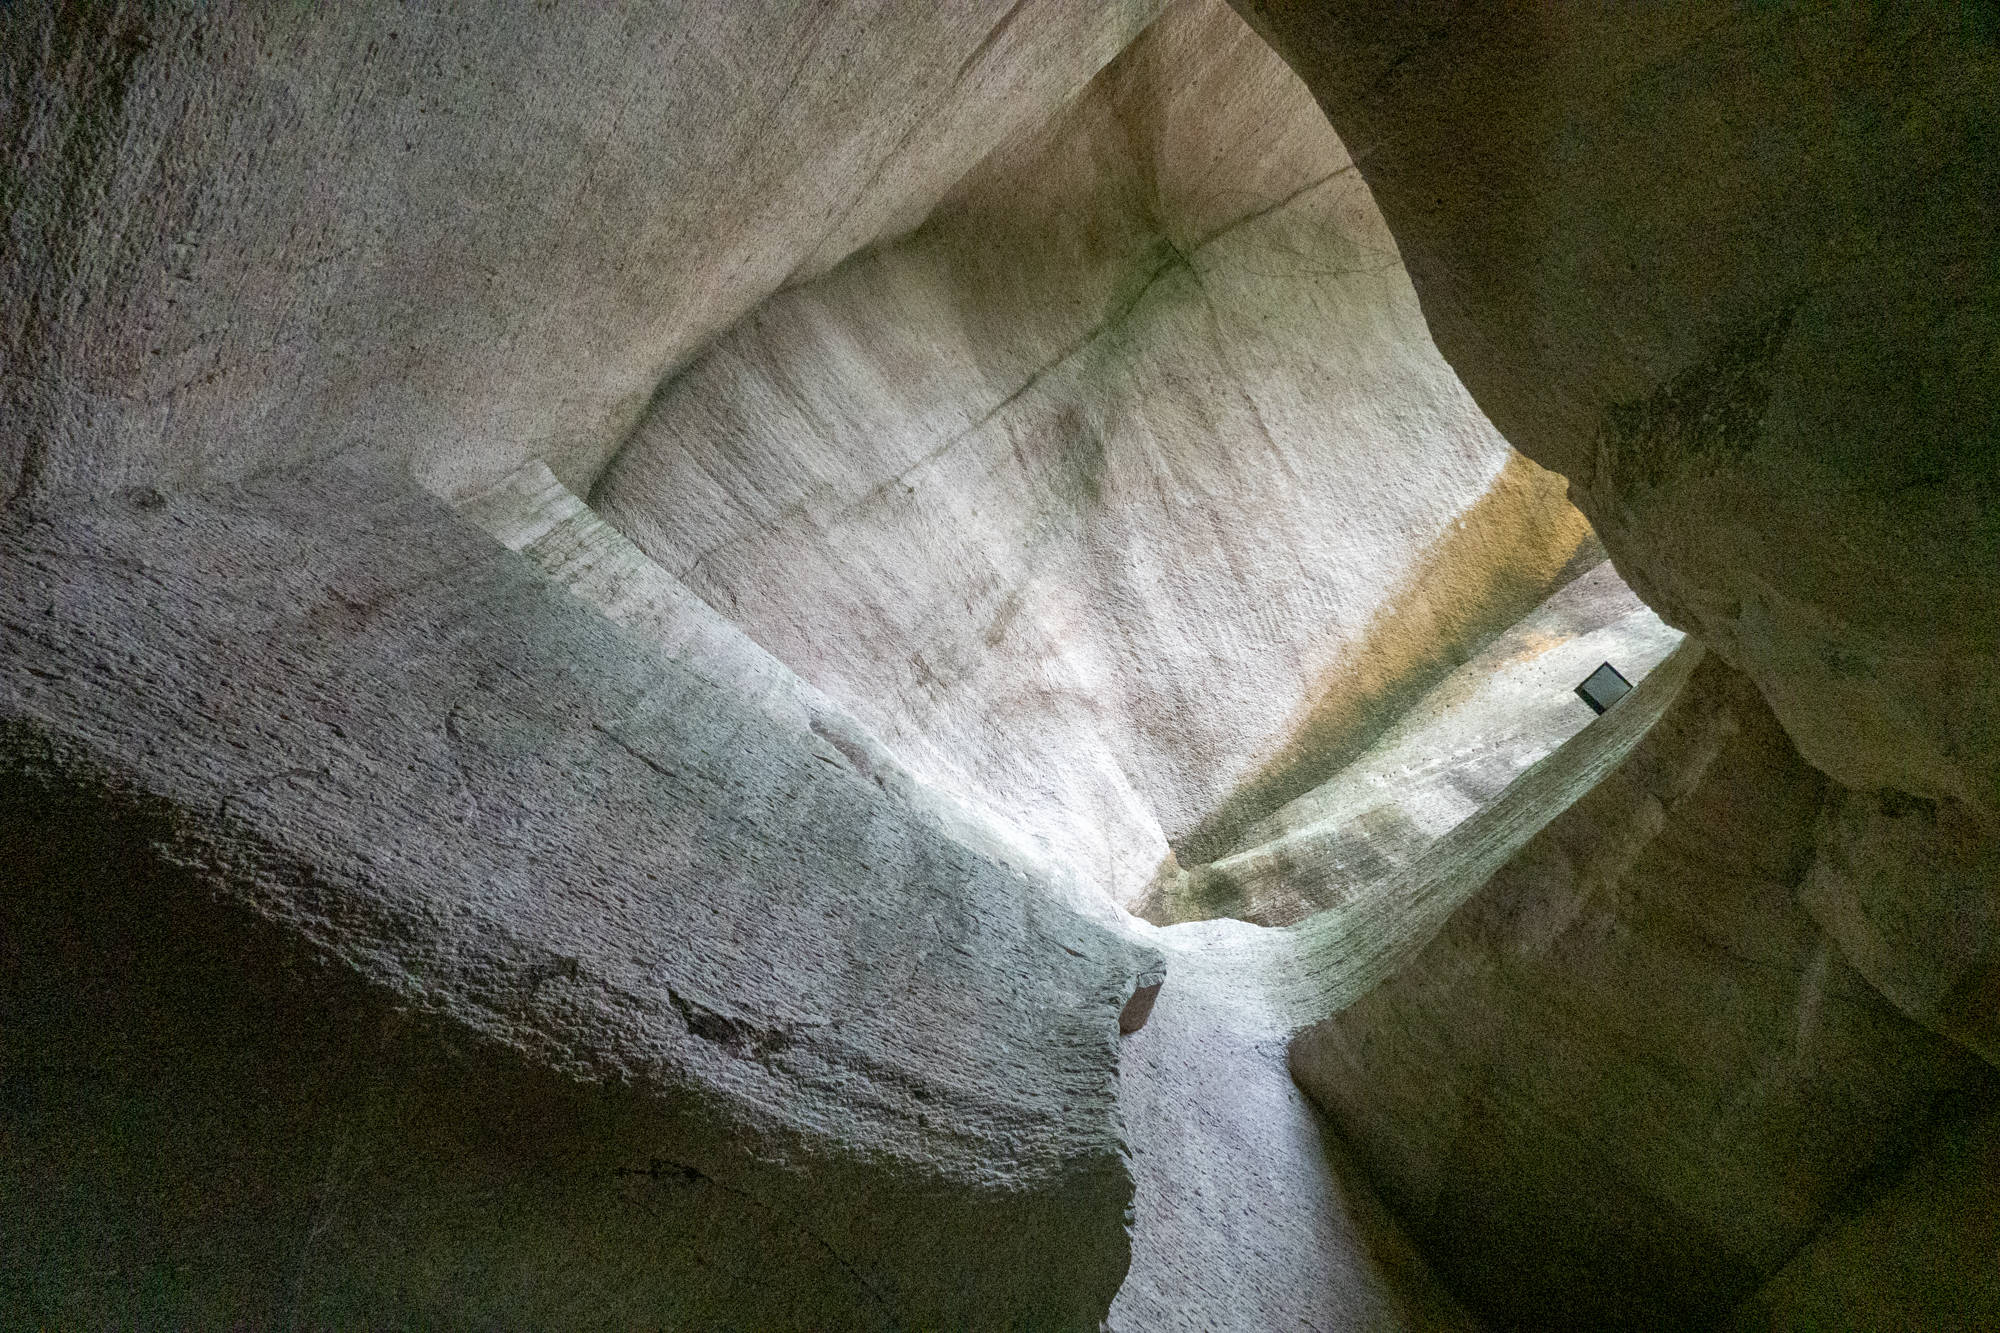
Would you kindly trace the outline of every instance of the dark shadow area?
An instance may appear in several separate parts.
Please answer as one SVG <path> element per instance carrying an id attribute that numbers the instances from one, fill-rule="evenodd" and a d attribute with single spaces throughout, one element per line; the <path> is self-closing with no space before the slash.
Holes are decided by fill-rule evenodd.
<path id="1" fill-rule="evenodd" d="M 398 1327 L 669 1326 L 751 1330 L 860 1326 L 875 1298 L 829 1249 L 746 1194 L 662 1155 L 673 1127 L 616 1086 L 565 1085 L 510 1053 L 438 1030 L 378 989 L 223 900 L 176 861 L 181 832 L 172 809 L 133 794 L 59 778 L 35 737 L 9 733 L 0 785 L 0 858 L 13 882 L 0 908 L 0 1323 L 10 1327 Z"/>

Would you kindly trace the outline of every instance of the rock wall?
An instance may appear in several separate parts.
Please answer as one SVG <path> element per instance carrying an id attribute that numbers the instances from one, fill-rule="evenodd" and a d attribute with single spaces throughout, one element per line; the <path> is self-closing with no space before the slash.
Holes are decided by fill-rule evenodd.
<path id="1" fill-rule="evenodd" d="M 1252 1333 L 1301 1328 L 1323 1333 L 1477 1333 L 1479 1326 L 1446 1292 L 1285 1068 L 1285 1038 L 1298 1026 L 1287 983 L 1300 972 L 1302 940 L 1293 933 L 1216 920 L 1145 935 L 1166 954 L 1168 981 L 1145 1028 L 1121 1040 L 1119 1080 L 1135 1182 L 1131 1269 L 1110 1310 L 1111 1333 Z"/>
<path id="2" fill-rule="evenodd" d="M 1815 860 L 1801 898 L 1822 928 L 1839 943 L 1847 960 L 1905 1013 L 2000 1067 L 2000 838 L 1988 837 L 1969 813 L 1951 800 L 1932 802 L 1889 790 L 1831 794 L 1821 815 Z"/>
<path id="3" fill-rule="evenodd" d="M 991 818 L 983 808 L 921 781 L 851 715 L 797 675 L 667 573 L 557 481 L 538 460 L 463 502 L 458 509 L 508 548 L 523 553 L 550 578 L 679 667 L 775 719 L 795 736 L 816 736 L 815 752 L 825 756 L 824 744 L 896 802 L 946 831 L 954 840 L 1038 880 L 1057 886 L 1073 901 L 1085 899 L 1064 867 L 1046 860 L 1012 828 Z"/>
<path id="4" fill-rule="evenodd" d="M 1737 908 L 1704 891 L 1723 848 L 1747 862 L 1780 845 L 1799 854 L 1782 876 L 1798 900 L 1755 932 L 1820 940 L 1829 977 L 1930 1030 L 1899 1041 L 1913 1052 L 1939 1034 L 1991 1059 L 2000 767 L 2000 381 L 2000 268 L 1989 240 L 2000 220 L 1996 33 L 1989 19 L 1959 6 L 1539 10 L 1438 2 L 1404 7 L 1245 0 L 1238 6 L 1305 78 L 1357 159 L 1403 255 L 1440 348 L 1494 422 L 1529 457 L 1564 474 L 1625 578 L 1654 608 L 1746 674 L 1805 761 L 1835 784 L 1739 756 L 1710 779 L 1759 809 L 1788 785 L 1799 810 L 1754 833 L 1724 810 L 1712 831 L 1689 828 L 1681 871 L 1658 866 L 1660 891 L 1704 904 L 1706 929 L 1729 935 Z M 1486 1221 L 1413 1182 L 1438 1166 L 1439 1143 L 1399 1139 L 1397 1113 L 1354 1092 L 1345 1121 L 1454 1256 L 1440 1266 L 1508 1301 L 1496 1255 L 1519 1255 L 1547 1293 L 1563 1289 L 1561 1249 L 1540 1257 L 1503 1239 L 1524 1215 L 1560 1221 L 1566 1192 L 1585 1202 L 1618 1195 L 1597 1166 L 1528 1150 L 1520 1128 L 1549 1118 L 1509 1094 L 1475 1101 L 1499 1119 L 1453 1157 L 1497 1153 L 1512 1166 L 1491 1188 L 1507 1207 Z M 1555 973 L 1520 994 L 1520 950 L 1545 947 L 1491 907 L 1481 943 L 1471 908 L 1455 939 L 1352 1022 L 1430 1031 L 1446 1010 L 1501 1010 L 1472 1031 L 1554 1033 Z M 1672 1216 L 1685 1201 L 1644 1202 L 1628 1193 L 1596 1219 L 1661 1217 L 1657 1232 L 1620 1241 L 1628 1269 L 1606 1286 L 1644 1294 L 1648 1273 L 1726 1273 L 1717 1256 L 1750 1254 L 1740 1279 L 1708 1292 L 1708 1315 L 1770 1271 L 1775 1256 Z M 1617 1094 L 1569 1079 L 1540 1098 L 1576 1126 L 1577 1161 L 1592 1163 L 1594 1138 L 1619 1144 L 1624 1101 L 1647 1098 L 1644 1061 Z M 1672 1012 L 1677 992 L 1636 908 L 1608 917 L 1633 996 Z M 1683 1035 L 1708 1030 L 1722 1011 L 1754 1022 L 1756 987 L 1733 980 L 1678 1012 Z M 1432 1094 L 1450 1107 L 1486 1085 L 1462 1063 L 1476 1038 L 1441 1037 Z M 1510 892 L 1530 903 L 1561 899 L 1573 868 L 1522 863 Z M 1685 1143 L 1687 1157 L 1638 1180 L 1729 1182 L 1728 1165 Z M 1800 1320 L 1842 1286 L 1821 1268 L 1769 1308 Z M 1788 1235 L 1743 1183 L 1728 1208 L 1770 1238 Z M 1849 1097 L 1871 1095 L 1867 1059 L 1826 1078 Z M 1921 1267 L 1922 1230 L 1892 1259 L 1874 1230 L 1875 1261 Z M 1609 1034 L 1579 1038 L 1611 1088 Z M 1713 1065 L 1715 1088 L 1758 1088 L 1746 1067 L 1728 1079 Z M 1647 1050 L 1670 1051 L 1673 1028 L 1658 1017 Z M 1416 1059 L 1400 1038 L 1385 1038 L 1385 1062 Z M 1502 1052 L 1537 1069 L 1537 1048 Z M 1678 1124 L 1663 1102 L 1647 1126 Z"/>
<path id="5" fill-rule="evenodd" d="M 1658 612 L 1752 676 L 1806 759 L 1847 786 L 1958 800 L 1993 830 L 2000 825 L 2000 254 L 1990 240 L 2000 229 L 2000 34 L 1987 10 L 1946 3 L 1808 8 L 1711 4 L 1545 9 L 1432 0 L 1389 10 L 1363 0 L 1238 0 L 1309 84 L 1358 162 L 1398 244 L 1440 348 L 1504 436 L 1534 460 L 1563 474 L 1627 580 Z"/>
<path id="6" fill-rule="evenodd" d="M 0 838 L 12 878 L 0 897 L 8 1151 L 0 1156 L 0 1296 L 7 1323 L 659 1324 L 688 1327 L 1095 1327 L 1126 1273 L 1131 1182 L 1117 1110 L 1117 1012 L 1157 956 L 1084 921 L 1047 884 L 969 848 L 752 681 L 690 670 L 630 637 L 398 476 L 338 463 L 198 495 L 117 499 L 0 527 Z"/>
<path id="7" fill-rule="evenodd" d="M 1446 1289 L 1315 1106 L 1301 1096 L 1286 1067 L 1288 1038 L 1346 1006 L 1413 961 L 1457 909 L 1549 823 L 1625 759 L 1679 696 L 1702 653 L 1685 643 L 1617 707 L 1573 736 L 1494 801 L 1442 836 L 1411 865 L 1402 881 L 1333 905 L 1291 928 L 1266 928 L 1223 918 L 1156 929 L 1128 918 L 1126 928 L 1166 956 L 1167 984 L 1146 1027 L 1121 1041 L 1120 1078 L 1136 1183 L 1132 1267 L 1110 1314 L 1116 1330 L 1260 1330 L 1269 1328 L 1467 1330 L 1481 1326 Z"/>
<path id="8" fill-rule="evenodd" d="M 1994 1182 L 2000 1179 L 2000 1116 L 1988 1115 L 1951 1124 L 1933 1139 L 1890 1187 L 1861 1210 L 1830 1227 L 1799 1252 L 1753 1299 L 1738 1309 L 1731 1326 L 1737 1330 L 1894 1329 L 1975 1329 L 2000 1324 L 2000 1269 L 1992 1260 L 2000 1250 L 2000 1205 L 1994 1198 Z"/>
<path id="9" fill-rule="evenodd" d="M 665 387 L 591 497 L 595 506 L 681 581 L 863 720 L 929 782 L 988 803 L 1113 898 L 1133 902 L 1169 853 L 1196 864 L 1228 852 L 1245 825 L 1326 778 L 1451 669 L 1591 562 L 1597 547 L 1553 478 L 1517 457 L 1480 415 L 1432 346 L 1391 242 L 1349 158 L 1293 74 L 1222 4 L 1178 3 L 1060 114 L 989 156 L 908 236 L 769 301 Z"/>
<path id="10" fill-rule="evenodd" d="M 662 377 L 783 284 L 823 270 L 875 237 L 912 226 L 970 165 L 1014 129 L 1039 122 L 1087 81 L 1158 12 L 1157 0 L 1037 3 L 1028 22 L 1012 1 L 811 4 L 798 0 L 570 8 L 527 0 L 297 5 L 29 1 L 0 11 L 0 202 L 9 233 L 0 255 L 1 500 L 225 480 L 357 447 L 381 452 L 448 493 L 472 489 L 537 456 L 582 490 L 639 416 Z"/>
<path id="11" fill-rule="evenodd" d="M 0 1309 L 9 1323 L 1083 1327 L 1466 1323 L 1365 1205 L 1276 1063 L 1293 1026 L 1292 1067 L 1459 1295 L 1520 1326 L 1971 1322 L 1989 1314 L 2000 882 L 2000 282 L 1996 31 L 1975 6 L 1533 7 L 1239 0 L 1319 99 L 1212 2 L 1157 2 L 675 6 L 25 3 L 0 14 L 0 844 L 12 877 L 0 899 Z M 1235 922 L 1173 928 L 1201 966 L 1121 1051 L 1115 1015 L 1156 955 L 1074 911 L 1133 899 L 1168 855 L 1211 863 L 1363 749 L 1434 683 L 1597 554 L 1556 473 L 1600 530 L 1620 573 L 1696 644 L 1375 893 L 1268 936 Z M 1319 858 L 1256 862 L 1285 902 L 1328 888 Z M 509 557 L 411 486 L 412 474 L 532 555 Z M 663 569 L 593 519 L 562 485 L 592 497 Z"/>
<path id="12" fill-rule="evenodd" d="M 1257 1333 L 1277 1321 L 1303 1320 L 1316 1329 L 1458 1330 L 1470 1327 L 1339 1149 L 1285 1068 L 1283 1039 L 1299 1025 L 1282 980 L 1297 973 L 1302 940 L 1285 932 L 1197 935 L 1153 932 L 1127 919 L 1125 930 L 1164 955 L 1170 987 L 1137 1030 L 1119 1040 L 1119 1098 L 1134 1186 L 1130 1265 L 1106 1323 L 1119 1333 Z M 835 705 L 780 664 L 641 553 L 536 464 L 464 504 L 460 511 L 544 569 L 552 579 L 689 671 L 746 698 L 792 727 L 829 741 L 859 772 L 966 845 L 1037 877 L 1061 877 L 1001 829 L 914 777 Z"/>
<path id="13" fill-rule="evenodd" d="M 1797 1251 L 1881 1189 L 1951 1107 L 2000 1101 L 1994 1070 L 1899 1013 L 1846 959 L 1800 899 L 1815 863 L 1823 780 L 1801 761 L 1748 679 L 1711 658 L 1621 766 L 1526 845 L 1406 968 L 1352 1006 L 1294 1040 L 1293 1073 L 1331 1116 L 1444 1277 L 1472 1307 L 1513 1328 L 1709 1327 L 1781 1270 Z"/>
<path id="14" fill-rule="evenodd" d="M 1338 774 L 1244 831 L 1243 850 L 1183 873 L 1159 876 L 1138 911 L 1159 924 L 1227 915 L 1267 925 L 1291 925 L 1327 908 L 1354 908 L 1362 898 L 1401 895 L 1429 850 L 1470 817 L 1502 800 L 1524 774 L 1593 721 L 1592 710 L 1573 692 L 1576 684 L 1607 659 L 1638 685 L 1683 639 L 1643 606 L 1606 562 L 1563 588 L 1455 670 Z"/>

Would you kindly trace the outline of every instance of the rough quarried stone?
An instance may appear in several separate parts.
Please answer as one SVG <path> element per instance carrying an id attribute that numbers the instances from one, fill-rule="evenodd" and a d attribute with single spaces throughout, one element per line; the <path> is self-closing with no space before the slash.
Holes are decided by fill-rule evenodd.
<path id="1" fill-rule="evenodd" d="M 1616 711 L 1591 723 L 1489 805 L 1437 840 L 1394 891 L 1336 905 L 1291 928 L 1262 928 L 1226 918 L 1157 928 L 1130 920 L 1127 927 L 1166 955 L 1170 978 L 1145 1029 L 1121 1040 L 1120 1081 L 1136 1183 L 1132 1266 L 1110 1315 L 1118 1333 L 1257 1333 L 1275 1327 L 1465 1332 L 1478 1326 L 1443 1286 L 1286 1070 L 1286 1043 L 1293 1034 L 1355 1000 L 1421 951 L 1458 906 L 1553 818 L 1623 760 L 1681 691 L 1701 650 L 1685 644 Z"/>
<path id="2" fill-rule="evenodd" d="M 376 450 L 456 494 L 539 456 L 584 490 L 669 372 L 775 290 L 912 225 L 990 147 L 1064 103 L 1158 13 L 1158 0 L 975 0 L 876 4 L 735 0 L 730 4 L 554 6 L 523 0 L 277 6 L 246 0 L 124 5 L 29 0 L 0 9 L 0 197 L 9 232 L 1 251 L 0 496 L 61 497 L 225 480 L 354 447 Z"/>
<path id="3" fill-rule="evenodd" d="M 1145 1042 L 1120 1044 L 1120 1094 L 1135 1185 L 1132 1263 L 1111 1314 L 1111 1328 L 1139 1333 L 1263 1330 L 1275 1319 L 1297 1317 L 1321 1329 L 1461 1329 L 1465 1321 L 1332 1142 L 1285 1070 L 1283 1041 L 1307 1016 L 1323 1016 L 1322 996 L 1295 993 L 1303 939 L 1291 933 L 1161 933 L 1127 920 L 1142 948 L 1157 947 L 1188 972 L 1189 985 L 1154 1019 L 1167 968 L 1142 970 L 1120 1016 L 1121 1033 L 1153 1029 Z M 830 739 L 863 771 L 967 842 L 1032 872 L 1036 862 L 992 822 L 917 781 L 829 700 L 783 667 L 614 531 L 540 466 L 529 466 L 460 510 L 539 565 L 550 577 L 686 669 L 751 698 L 793 727 Z M 1365 972 L 1373 959 L 1361 952 L 1342 959 L 1343 975 Z"/>
<path id="4" fill-rule="evenodd" d="M 1594 8 L 1243 0 L 1316 87 L 1352 159 L 1273 58 L 1212 4 L 1184 3 L 1091 84 L 1158 4 L 692 6 L 24 4 L 0 13 L 0 499 L 0 962 L 4 1323 L 893 1327 L 1461 1327 L 1465 1320 L 1356 1189 L 1281 1062 L 1288 1034 L 1417 960 L 1295 1049 L 1301 1073 L 1458 1289 L 1519 1323 L 1972 1321 L 1990 1312 L 1991 1119 L 1926 1137 L 1928 1124 L 1990 1105 L 1993 1050 L 1992 837 L 2000 819 L 2000 498 L 1993 31 L 1963 6 Z M 1080 921 L 1037 867 L 1053 856 L 1128 902 L 1172 845 L 1191 868 L 1236 852 L 1595 551 L 1552 477 L 1510 454 L 1432 349 L 1423 317 L 1486 411 L 1535 460 L 1568 476 L 1635 589 L 1752 678 L 1824 785 L 1719 666 L 1635 749 L 1700 658 L 1692 646 L 1388 882 L 1280 933 L 1226 921 L 1171 928 L 1176 972 L 1142 1031 L 1113 1036 L 1153 956 Z M 496 517 L 522 551 L 627 634 L 374 470 L 281 471 L 337 451 L 377 455 L 455 497 L 546 457 Z M 1328 846 L 1257 863 L 1275 898 L 1325 889 Z M 582 509 L 595 494 L 665 570 Z M 1024 850 L 976 802 L 1043 840 Z"/>
<path id="5" fill-rule="evenodd" d="M 1130 1187 L 1116 1110 L 1117 1013 L 1151 956 L 1076 916 L 1049 887 L 965 847 L 800 722 L 661 658 L 422 493 L 374 471 L 335 465 L 196 496 L 140 494 L 0 529 L 0 704 L 5 733 L 6 922 L 8 1133 L 3 1199 L 9 1322 L 668 1324 L 707 1327 L 1096 1327 L 1125 1273 Z"/>
<path id="6" fill-rule="evenodd" d="M 2000 829 L 2000 392 L 1993 350 L 2000 342 L 2000 98 L 2000 47 L 1988 13 L 1956 4 L 1747 6 L 1724 3 L 1563 9 L 1436 0 L 1386 7 L 1369 0 L 1237 0 L 1312 87 L 1369 183 L 1411 275 L 1438 346 L 1505 437 L 1538 463 L 1562 473 L 1629 583 L 1663 616 L 1751 675 L 1807 761 L 1858 791 L 1887 787 L 1959 803 Z"/>
<path id="7" fill-rule="evenodd" d="M 1301 1021 L 1288 984 L 1300 970 L 1300 939 L 1291 931 L 1261 929 L 1235 921 L 1212 921 L 1145 932 L 1168 956 L 1169 977 L 1147 1026 L 1120 1041 L 1120 1099 L 1128 1127 L 1135 1181 L 1132 1267 L 1107 1320 L 1112 1333 L 1265 1333 L 1282 1328 L 1325 1333 L 1475 1333 L 1476 1325 L 1440 1286 L 1285 1069 L 1285 1038 Z"/>
<path id="8" fill-rule="evenodd" d="M 1336 776 L 1246 829 L 1240 850 L 1187 873 L 1172 867 L 1160 876 L 1139 908 L 1147 919 L 1162 923 L 1228 915 L 1268 925 L 1293 924 L 1318 911 L 1400 891 L 1427 850 L 1473 814 L 1501 799 L 1523 773 L 1585 727 L 1594 715 L 1569 689 L 1576 677 L 1609 653 L 1640 682 L 1683 638 L 1638 601 L 1607 563 L 1573 581 L 1455 670 Z"/>
<path id="9" fill-rule="evenodd" d="M 1936 1104 L 1946 1097 L 2000 1098 L 1991 1069 L 1900 1014 L 1855 970 L 1797 899 L 1813 860 L 1823 781 L 1799 759 L 1749 680 L 1710 658 L 1621 767 L 1529 841 L 1399 974 L 1292 1044 L 1292 1070 L 1336 1124 L 1442 1275 L 1473 1307 L 1510 1325 L 1584 1328 L 1704 1325 L 1747 1298 L 1928 1130 Z M 1644 686 L 1601 721 L 1611 723 L 1644 694 Z"/>
<path id="10" fill-rule="evenodd" d="M 1756 1296 L 1739 1309 L 1732 1326 L 1739 1333 L 1779 1330 L 1819 1333 L 1824 1330 L 1977 1330 L 2000 1325 L 2000 1172 L 2000 1114 L 1948 1125 L 1926 1146 L 1884 1193 L 1814 1238 Z"/>
<path id="11" fill-rule="evenodd" d="M 783 664 L 667 573 L 557 480 L 539 459 L 462 502 L 458 509 L 510 549 L 524 553 L 552 579 L 672 662 L 729 695 L 743 697 L 796 734 L 812 733 L 818 753 L 826 746 L 896 800 L 942 826 L 956 840 L 1028 875 L 1061 885 L 1073 900 L 1088 901 L 1064 867 L 1052 862 L 1013 828 L 984 808 L 920 780 L 850 714 Z"/>
<path id="12" fill-rule="evenodd" d="M 1839 943 L 1847 960 L 1905 1013 L 2000 1066 L 2000 844 L 1965 810 L 1949 799 L 1933 802 L 1892 791 L 1864 793 L 1838 791 L 1830 795 L 1821 816 L 1815 861 L 1803 888 L 1802 901 L 1822 927 Z"/>
<path id="13" fill-rule="evenodd" d="M 1687 640 L 1659 666 L 1621 707 L 1594 721 L 1510 784 L 1499 799 L 1475 812 L 1416 855 L 1402 870 L 1284 929 L 1300 941 L 1296 965 L 1283 980 L 1298 1028 L 1317 1022 L 1347 1006 L 1411 963 L 1470 897 L 1476 893 L 1555 819 L 1617 770 L 1675 702 L 1704 654 L 1698 644 Z M 1282 843 L 1263 872 L 1275 883 L 1288 873 L 1325 883 L 1326 868 L 1309 844 L 1292 872 L 1287 872 Z"/>
<path id="14" fill-rule="evenodd" d="M 1326 779 L 1450 670 L 1599 557 L 1555 479 L 1517 457 L 1479 414 L 1427 338 L 1422 314 L 1353 164 L 1296 78 L 1224 5 L 1177 4 L 1062 112 L 979 163 L 913 234 L 768 301 L 665 387 L 596 489 L 591 503 L 687 586 L 859 717 L 928 782 L 991 805 L 1110 898 L 1135 902 L 1172 847 L 1186 866 L 1226 854 L 1245 825 Z"/>

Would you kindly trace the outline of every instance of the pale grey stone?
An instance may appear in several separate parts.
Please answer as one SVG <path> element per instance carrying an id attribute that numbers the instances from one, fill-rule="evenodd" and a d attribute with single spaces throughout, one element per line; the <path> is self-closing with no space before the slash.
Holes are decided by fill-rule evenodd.
<path id="1" fill-rule="evenodd" d="M 1124 1277 L 1130 1184 L 1116 1107 L 1117 1014 L 1152 956 L 1075 914 L 1053 888 L 975 852 L 873 780 L 798 719 L 663 659 L 403 480 L 337 464 L 199 495 L 118 499 L 0 528 L 0 697 L 8 779 L 9 921 L 11 1094 L 7 1240 L 11 1321 L 626 1324 L 767 1327 L 1092 1327 Z M 137 1266 L 127 1284 L 91 1278 L 100 1264 Z"/>

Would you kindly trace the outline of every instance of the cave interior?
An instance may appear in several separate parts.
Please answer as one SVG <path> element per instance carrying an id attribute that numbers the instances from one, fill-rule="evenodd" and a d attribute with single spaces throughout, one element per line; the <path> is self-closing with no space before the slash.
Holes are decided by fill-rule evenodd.
<path id="1" fill-rule="evenodd" d="M 0 980 L 0 1323 L 8 1327 L 1295 1330 L 1967 1330 L 2000 1327 L 2000 26 L 1984 5 L 1477 6 L 1457 0 L 755 0 L 726 4 L 17 2 L 0 10 Z"/>

